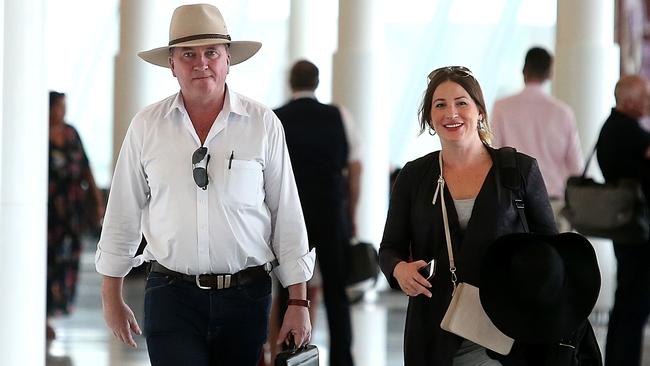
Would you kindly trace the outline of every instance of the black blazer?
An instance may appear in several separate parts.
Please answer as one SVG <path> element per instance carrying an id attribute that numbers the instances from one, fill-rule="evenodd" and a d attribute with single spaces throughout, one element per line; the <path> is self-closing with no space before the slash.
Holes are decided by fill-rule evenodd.
<path id="1" fill-rule="evenodd" d="M 347 194 L 347 182 L 342 174 L 348 163 L 349 148 L 341 115 L 337 107 L 320 103 L 315 98 L 297 98 L 274 111 L 281 121 L 285 132 L 287 148 L 289 153 L 303 213 L 311 246 L 320 245 L 319 251 L 338 243 L 347 243 L 349 239 L 346 228 L 345 201 Z"/>
<path id="2" fill-rule="evenodd" d="M 285 132 L 286 142 L 301 201 L 307 200 L 316 201 L 320 205 L 334 204 L 339 205 L 342 201 L 347 191 L 344 180 L 343 171 L 347 166 L 348 161 L 349 149 L 341 115 L 337 107 L 320 103 L 315 98 L 301 98 L 293 100 L 274 111 L 281 121 Z"/>
<path id="3" fill-rule="evenodd" d="M 392 189 L 389 211 L 379 252 L 380 266 L 391 287 L 400 289 L 398 283 L 392 275 L 395 265 L 401 261 L 430 260 L 434 257 L 437 261 L 437 272 L 432 281 L 432 299 L 423 296 L 410 297 L 405 330 L 404 357 L 406 366 L 425 365 L 450 366 L 462 338 L 440 329 L 440 323 L 450 302 L 452 290 L 440 200 L 433 206 L 432 201 L 440 172 L 438 162 L 439 150 L 406 164 L 400 173 Z M 478 287 L 481 261 L 487 248 L 498 236 L 524 230 L 513 201 L 517 194 L 503 185 L 500 172 L 501 162 L 497 150 L 487 146 L 493 164 L 476 199 L 470 220 L 464 233 L 460 228 L 453 200 L 448 190 L 444 192 L 459 282 L 467 282 Z M 525 212 L 530 232 L 557 233 L 553 214 L 543 180 L 535 159 L 520 153 L 516 153 L 517 170 L 522 178 L 521 196 L 525 205 Z"/>

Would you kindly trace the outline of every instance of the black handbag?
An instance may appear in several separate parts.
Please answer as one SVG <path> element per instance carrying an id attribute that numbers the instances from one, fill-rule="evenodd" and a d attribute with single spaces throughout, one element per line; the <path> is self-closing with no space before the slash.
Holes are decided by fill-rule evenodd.
<path id="1" fill-rule="evenodd" d="M 650 219 L 646 200 L 639 182 L 633 179 L 622 179 L 614 183 L 598 183 L 586 177 L 588 166 L 596 151 L 595 147 L 587 159 L 582 175 L 570 177 L 567 182 L 565 194 L 565 206 L 560 213 L 571 223 L 575 230 L 584 235 L 611 239 L 618 243 L 643 243 L 648 241 L 650 236 Z"/>
<path id="2" fill-rule="evenodd" d="M 365 293 L 376 285 L 377 279 L 379 273 L 378 258 L 378 252 L 372 244 L 353 240 L 347 248 L 346 269 L 347 267 L 346 280 L 346 292 L 351 305 L 363 300 Z"/>
<path id="3" fill-rule="evenodd" d="M 288 350 L 281 351 L 276 357 L 275 366 L 319 366 L 319 352 L 317 346 L 308 344 L 298 348 L 292 343 Z"/>
<path id="4" fill-rule="evenodd" d="M 347 274 L 346 281 L 348 286 L 352 286 L 370 279 L 376 280 L 379 273 L 378 260 L 378 256 L 377 251 L 372 244 L 363 242 L 351 242 L 347 249 Z"/>

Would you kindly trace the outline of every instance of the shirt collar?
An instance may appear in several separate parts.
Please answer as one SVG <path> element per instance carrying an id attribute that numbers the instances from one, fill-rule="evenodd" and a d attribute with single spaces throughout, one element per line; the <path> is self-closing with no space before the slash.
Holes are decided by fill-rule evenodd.
<path id="1" fill-rule="evenodd" d="M 297 92 L 293 92 L 291 97 L 293 101 L 294 100 L 304 98 L 317 99 L 314 91 L 295 91 Z"/>
<path id="2" fill-rule="evenodd" d="M 248 116 L 248 112 L 243 106 L 241 97 L 235 92 L 231 91 L 231 90 L 226 83 L 226 94 L 224 99 L 224 103 L 222 111 L 224 111 L 227 113 L 234 113 L 243 116 Z M 181 113 L 187 116 L 188 114 L 185 108 L 181 94 L 180 90 L 171 102 L 169 110 L 164 114 L 166 119 L 174 110 L 178 110 Z"/>
<path id="3" fill-rule="evenodd" d="M 177 110 L 181 113 L 187 116 L 187 112 L 184 106 L 180 91 L 178 92 L 177 92 L 171 103 L 167 112 L 165 113 L 164 118 L 168 118 L 168 117 L 173 111 Z"/>
<path id="4" fill-rule="evenodd" d="M 544 84 L 542 83 L 529 83 L 525 85 L 524 89 L 530 91 L 534 92 L 538 92 L 542 93 L 544 89 Z"/>
<path id="5" fill-rule="evenodd" d="M 226 96 L 224 102 L 224 110 L 231 112 L 245 117 L 249 115 L 247 110 L 244 106 L 243 101 L 240 95 L 230 89 L 226 83 Z"/>

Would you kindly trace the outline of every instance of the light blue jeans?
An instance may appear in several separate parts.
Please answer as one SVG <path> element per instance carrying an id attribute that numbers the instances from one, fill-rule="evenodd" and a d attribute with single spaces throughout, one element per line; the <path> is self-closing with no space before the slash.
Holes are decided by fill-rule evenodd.
<path id="1" fill-rule="evenodd" d="M 453 360 L 453 366 L 502 366 L 499 361 L 491 359 L 485 352 L 485 348 L 468 340 L 463 340 Z"/>

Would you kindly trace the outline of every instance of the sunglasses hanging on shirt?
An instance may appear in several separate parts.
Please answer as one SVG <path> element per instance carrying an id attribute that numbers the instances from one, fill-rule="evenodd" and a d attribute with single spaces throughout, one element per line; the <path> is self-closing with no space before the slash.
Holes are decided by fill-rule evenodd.
<path id="1" fill-rule="evenodd" d="M 210 158 L 207 147 L 201 146 L 192 154 L 193 178 L 197 186 L 206 191 L 209 181 L 207 172 L 207 168 Z M 205 158 L 206 160 L 205 167 L 197 166 L 197 164 L 201 163 Z"/>

